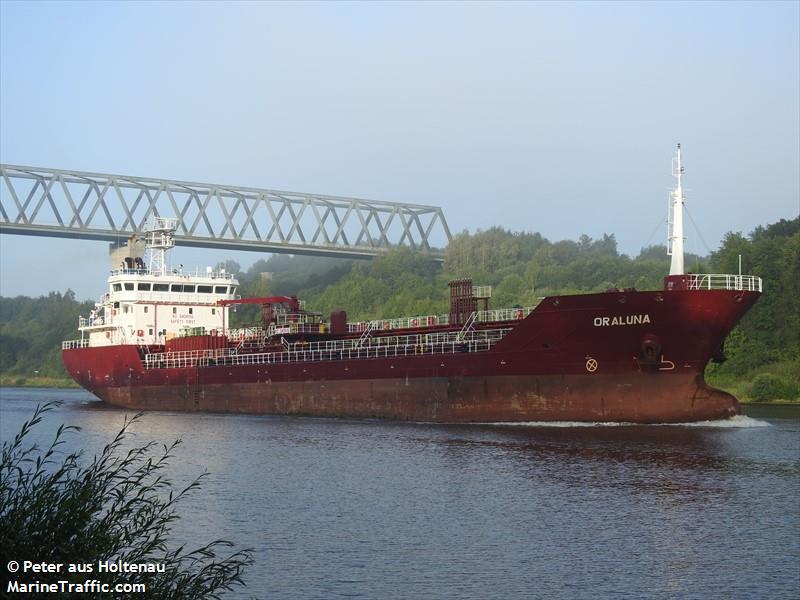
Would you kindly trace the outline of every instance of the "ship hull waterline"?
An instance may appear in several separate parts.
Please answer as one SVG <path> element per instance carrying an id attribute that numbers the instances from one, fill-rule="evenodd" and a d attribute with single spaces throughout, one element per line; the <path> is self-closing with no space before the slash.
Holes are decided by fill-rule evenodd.
<path id="1" fill-rule="evenodd" d="M 617 375 L 510 376 L 407 379 L 240 383 L 221 383 L 199 385 L 145 385 L 96 388 L 93 393 L 109 404 L 134 410 L 195 411 L 353 418 L 372 418 L 424 422 L 477 423 L 557 421 L 654 423 L 687 422 L 726 419 L 738 414 L 739 404 L 732 395 L 708 386 L 698 374 L 643 374 L 623 380 Z"/>
<path id="2" fill-rule="evenodd" d="M 154 384 L 86 387 L 99 398 L 110 404 L 134 410 L 146 410 L 218 412 L 379 419 L 426 422 L 477 423 L 554 421 L 657 423 L 700 421 L 730 418 L 738 413 L 739 404 L 731 394 L 708 386 L 699 373 L 640 372 L 624 378 L 617 374 L 540 375 L 394 378 L 347 380 L 273 381 L 201 383 L 191 376 L 177 385 Z"/>

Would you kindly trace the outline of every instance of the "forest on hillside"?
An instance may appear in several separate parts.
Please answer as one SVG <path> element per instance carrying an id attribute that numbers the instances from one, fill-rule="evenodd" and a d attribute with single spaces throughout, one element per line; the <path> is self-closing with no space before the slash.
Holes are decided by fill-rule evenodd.
<path id="1" fill-rule="evenodd" d="M 274 255 L 245 269 L 231 259 L 220 265 L 238 276 L 242 296 L 296 295 L 306 300 L 308 309 L 324 314 L 344 308 L 350 320 L 447 313 L 449 279 L 471 276 L 476 284 L 493 286 L 493 307 L 532 306 L 548 295 L 602 291 L 612 288 L 660 289 L 669 264 L 665 246 L 649 246 L 633 258 L 619 253 L 614 235 L 551 242 L 538 233 L 514 233 L 497 227 L 482 231 L 458 234 L 448 245 L 443 263 L 404 248 L 393 249 L 384 256 L 365 261 Z M 764 278 L 764 295 L 731 334 L 726 343 L 727 362 L 708 366 L 709 381 L 755 400 L 800 398 L 800 218 L 758 227 L 748 235 L 727 233 L 719 249 L 706 258 L 687 254 L 686 265 L 691 272 L 737 273 L 740 253 L 744 272 Z M 0 298 L 0 381 L 6 385 L 37 377 L 66 378 L 59 356 L 61 340 L 76 337 L 77 316 L 89 312 L 91 302 L 78 302 L 71 291 L 35 298 Z M 240 307 L 232 318 L 234 324 L 245 324 L 257 321 L 257 307 Z"/>

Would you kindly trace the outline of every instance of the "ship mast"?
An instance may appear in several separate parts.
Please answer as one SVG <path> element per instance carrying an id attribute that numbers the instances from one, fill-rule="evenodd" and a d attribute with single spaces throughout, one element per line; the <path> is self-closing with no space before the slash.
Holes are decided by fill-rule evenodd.
<path id="1" fill-rule="evenodd" d="M 146 231 L 146 248 L 149 252 L 149 269 L 152 274 L 167 275 L 168 266 L 166 262 L 166 251 L 174 246 L 174 235 L 177 224 L 177 219 L 173 218 L 155 217 Z"/>
<path id="2" fill-rule="evenodd" d="M 683 218 L 684 195 L 682 185 L 682 177 L 684 173 L 684 168 L 682 162 L 681 145 L 677 144 L 676 155 L 673 159 L 673 175 L 677 180 L 676 188 L 670 193 L 670 198 L 668 214 L 668 240 L 667 253 L 671 258 L 670 275 L 684 275 L 684 249 Z"/>

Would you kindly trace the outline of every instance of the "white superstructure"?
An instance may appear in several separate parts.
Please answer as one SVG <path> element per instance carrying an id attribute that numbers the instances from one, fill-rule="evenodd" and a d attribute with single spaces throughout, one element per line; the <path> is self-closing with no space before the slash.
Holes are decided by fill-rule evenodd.
<path id="1" fill-rule="evenodd" d="M 185 273 L 182 268 L 170 269 L 166 261 L 166 251 L 174 246 L 175 219 L 156 218 L 146 235 L 144 251 L 135 239 L 131 239 L 120 255 L 115 254 L 113 260 L 123 257 L 108 279 L 108 289 L 88 317 L 79 317 L 79 327 L 82 337 L 82 345 L 95 346 L 126 344 L 148 345 L 162 344 L 189 328 L 195 333 L 223 332 L 228 326 L 228 306 L 218 306 L 218 301 L 237 299 L 238 282 L 232 274 L 207 268 L 205 273 Z M 149 261 L 145 263 L 143 253 L 147 253 Z"/>

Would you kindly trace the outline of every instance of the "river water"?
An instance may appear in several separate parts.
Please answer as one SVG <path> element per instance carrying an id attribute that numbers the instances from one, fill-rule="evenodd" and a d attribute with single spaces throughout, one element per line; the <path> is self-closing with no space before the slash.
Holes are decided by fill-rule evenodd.
<path id="1" fill-rule="evenodd" d="M 183 439 L 171 468 L 176 482 L 187 482 L 207 469 L 211 475 L 181 508 L 173 539 L 197 546 L 220 537 L 255 550 L 256 563 L 245 573 L 246 584 L 224 598 L 414 598 L 545 598 L 549 599 L 616 598 L 800 598 L 800 408 L 752 407 L 731 421 L 679 426 L 597 425 L 458 426 L 284 417 L 152 412 L 135 425 L 136 441 Z M 71 436 L 66 449 L 83 448 L 90 457 L 115 435 L 126 412 L 97 402 L 83 390 L 0 389 L 0 436 L 7 441 L 40 402 L 57 398 L 65 402 L 34 431 L 34 440 L 48 443 L 60 423 L 82 426 L 82 432 Z"/>

